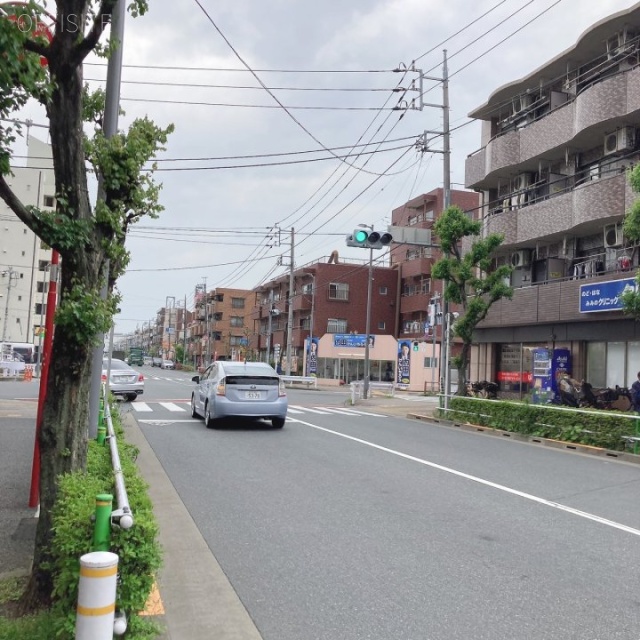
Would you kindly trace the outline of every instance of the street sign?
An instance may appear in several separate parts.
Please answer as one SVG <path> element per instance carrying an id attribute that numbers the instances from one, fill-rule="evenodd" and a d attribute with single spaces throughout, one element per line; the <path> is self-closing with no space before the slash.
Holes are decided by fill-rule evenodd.
<path id="1" fill-rule="evenodd" d="M 393 237 L 394 243 L 398 243 L 423 246 L 437 246 L 432 244 L 432 235 L 430 229 L 426 229 L 414 227 L 405 227 L 389 225 L 388 227 L 388 231 Z"/>

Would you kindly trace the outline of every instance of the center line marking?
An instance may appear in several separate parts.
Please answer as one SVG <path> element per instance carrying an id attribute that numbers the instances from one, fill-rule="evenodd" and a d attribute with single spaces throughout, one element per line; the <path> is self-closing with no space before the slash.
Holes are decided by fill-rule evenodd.
<path id="1" fill-rule="evenodd" d="M 531 501 L 546 506 L 560 510 L 597 523 L 629 533 L 636 536 L 640 536 L 640 530 L 608 519 L 549 500 L 496 483 L 447 467 L 364 440 L 353 436 L 348 435 L 295 418 L 293 421 L 330 434 L 335 435 L 414 462 L 475 482 L 479 484 L 505 492 Z"/>

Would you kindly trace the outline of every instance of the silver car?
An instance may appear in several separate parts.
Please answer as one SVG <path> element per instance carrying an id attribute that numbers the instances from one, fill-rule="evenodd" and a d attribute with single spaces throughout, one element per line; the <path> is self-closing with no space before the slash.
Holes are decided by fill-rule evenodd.
<path id="1" fill-rule="evenodd" d="M 109 384 L 109 390 L 116 396 L 124 396 L 128 401 L 133 401 L 144 392 L 144 376 L 135 370 L 123 361 L 118 359 L 111 359 L 111 364 Z M 103 359 L 102 380 L 106 382 L 108 360 Z"/>
<path id="2" fill-rule="evenodd" d="M 273 428 L 280 428 L 284 427 L 288 406 L 288 401 L 284 385 L 275 370 L 266 363 L 218 361 L 211 364 L 201 375 L 191 378 L 197 385 L 191 396 L 191 416 L 196 417 L 203 416 L 207 427 L 211 428 L 216 426 L 216 421 L 222 418 L 234 417 L 262 418 L 271 420 Z"/>

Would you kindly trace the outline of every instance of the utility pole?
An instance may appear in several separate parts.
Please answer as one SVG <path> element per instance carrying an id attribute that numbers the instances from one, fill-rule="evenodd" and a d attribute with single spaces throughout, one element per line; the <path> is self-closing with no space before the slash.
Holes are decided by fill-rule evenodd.
<path id="1" fill-rule="evenodd" d="M 287 327 L 286 364 L 286 368 L 285 372 L 287 376 L 291 376 L 292 352 L 293 311 L 294 291 L 295 280 L 294 275 L 294 227 L 291 231 L 290 258 L 289 287 L 288 312 Z"/>
<path id="2" fill-rule="evenodd" d="M 268 318 L 267 339 L 266 360 L 267 364 L 270 364 L 271 341 L 272 339 L 272 328 L 273 306 L 273 289 L 270 289 L 269 295 L 268 308 Z"/>
<path id="3" fill-rule="evenodd" d="M 445 211 L 450 206 L 451 202 L 450 175 L 450 135 L 449 112 L 448 74 L 447 51 L 444 49 L 443 72 L 443 196 L 443 206 Z M 444 358 L 441 363 L 444 368 L 444 406 L 445 412 L 449 407 L 449 399 L 451 387 L 450 372 L 450 331 L 449 304 L 445 292 L 448 283 L 446 279 L 443 283 L 442 299 L 443 303 L 443 332 L 441 353 L 444 347 Z M 447 252 L 444 257 L 449 257 Z"/>
<path id="4" fill-rule="evenodd" d="M 204 297 L 205 319 L 205 329 L 207 338 L 204 362 L 202 362 L 202 366 L 206 368 L 209 364 L 210 356 L 210 338 L 209 315 L 209 309 L 207 283 L 207 278 L 203 276 L 204 290 Z"/>
<path id="5" fill-rule="evenodd" d="M 104 138 L 108 139 L 117 133 L 118 120 L 120 104 L 120 93 L 123 51 L 124 26 L 126 11 L 125 0 L 117 0 L 112 12 L 110 40 L 111 50 L 108 64 L 105 94 L 105 105 L 103 125 Z M 97 434 L 101 385 L 102 362 L 104 347 L 104 334 L 99 334 L 98 339 L 98 345 L 94 348 L 92 360 L 89 405 L 89 416 L 88 433 L 89 439 L 95 438 Z M 103 277 L 105 281 L 101 294 L 102 299 L 106 299 L 108 295 L 109 263 L 108 258 L 105 262 Z M 98 191 L 98 200 L 104 200 L 104 192 L 101 175 L 99 176 Z M 109 359 L 107 369 L 107 382 L 109 379 L 111 353 Z"/>
<path id="6" fill-rule="evenodd" d="M 165 312 L 167 315 L 167 329 L 166 331 L 168 335 L 168 347 L 166 355 L 166 359 L 170 359 L 171 353 L 171 337 L 172 333 L 175 329 L 175 327 L 172 327 L 172 315 L 175 316 L 175 296 L 167 296 L 165 304 Z"/>
<path id="7" fill-rule="evenodd" d="M 185 293 L 184 299 L 183 320 L 183 354 L 182 363 L 184 367 L 186 361 L 187 341 L 187 297 Z"/>
<path id="8" fill-rule="evenodd" d="M 7 338 L 8 318 L 9 312 L 9 307 L 11 294 L 12 284 L 14 280 L 17 280 L 18 276 L 18 272 L 14 270 L 11 265 L 7 270 L 2 272 L 3 277 L 8 277 L 8 286 L 6 299 L 5 306 L 5 312 L 2 335 L 2 342 L 4 342 Z"/>

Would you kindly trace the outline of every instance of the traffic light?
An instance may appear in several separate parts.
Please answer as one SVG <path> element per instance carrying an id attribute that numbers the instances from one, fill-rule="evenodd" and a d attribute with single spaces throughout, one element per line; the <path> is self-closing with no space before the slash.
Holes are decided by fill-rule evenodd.
<path id="1" fill-rule="evenodd" d="M 393 239 L 391 233 L 381 233 L 374 231 L 369 231 L 362 228 L 358 228 L 353 231 L 353 233 L 346 236 L 346 242 L 347 246 L 374 249 L 382 249 L 389 245 Z"/>
<path id="2" fill-rule="evenodd" d="M 419 351 L 419 342 L 417 341 L 413 341 L 412 348 L 413 346 L 413 351 L 415 352 Z"/>

